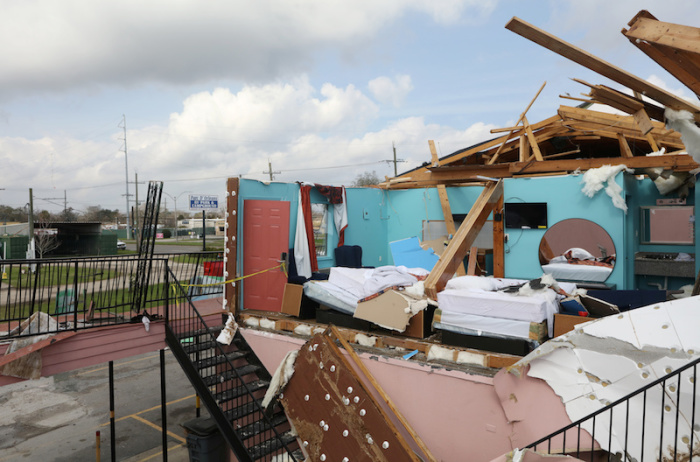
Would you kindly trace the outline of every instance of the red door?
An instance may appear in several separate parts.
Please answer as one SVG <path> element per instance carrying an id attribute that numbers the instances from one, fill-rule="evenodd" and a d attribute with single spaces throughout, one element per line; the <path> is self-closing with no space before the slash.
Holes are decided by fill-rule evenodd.
<path id="1" fill-rule="evenodd" d="M 250 275 L 269 268 L 278 266 L 281 254 L 289 251 L 289 233 L 290 203 L 283 201 L 257 200 L 244 200 L 243 235 L 244 242 L 243 251 L 243 275 Z M 243 292 L 243 308 L 256 310 L 280 312 L 286 276 L 281 268 L 269 271 L 244 279 Z"/>

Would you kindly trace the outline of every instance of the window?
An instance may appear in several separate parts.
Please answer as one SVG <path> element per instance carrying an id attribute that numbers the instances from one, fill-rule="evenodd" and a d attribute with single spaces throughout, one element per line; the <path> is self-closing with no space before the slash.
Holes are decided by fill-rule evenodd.
<path id="1" fill-rule="evenodd" d="M 328 204 L 311 203 L 311 209 L 312 221 L 314 236 L 314 242 L 316 249 L 316 255 L 319 257 L 324 257 L 327 255 L 328 229 L 328 222 L 327 218 L 328 214 Z"/>

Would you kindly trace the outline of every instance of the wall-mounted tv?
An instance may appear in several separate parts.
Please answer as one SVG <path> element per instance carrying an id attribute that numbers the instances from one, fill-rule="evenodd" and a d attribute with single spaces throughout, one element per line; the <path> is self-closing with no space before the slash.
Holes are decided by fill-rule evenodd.
<path id="1" fill-rule="evenodd" d="M 505 211 L 505 228 L 528 229 L 543 229 L 547 228 L 547 203 L 543 202 L 516 202 L 510 203 L 506 202 L 504 205 Z"/>

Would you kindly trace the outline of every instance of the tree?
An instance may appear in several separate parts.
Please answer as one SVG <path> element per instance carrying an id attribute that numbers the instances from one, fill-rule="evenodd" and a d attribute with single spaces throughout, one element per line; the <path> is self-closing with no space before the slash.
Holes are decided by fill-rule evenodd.
<path id="1" fill-rule="evenodd" d="M 57 229 L 49 227 L 49 222 L 44 220 L 40 220 L 34 230 L 34 239 L 35 249 L 40 259 L 44 257 L 44 255 L 60 247 L 61 243 L 58 239 L 57 234 Z"/>
<path id="2" fill-rule="evenodd" d="M 369 172 L 367 171 L 358 175 L 353 182 L 351 186 L 357 187 L 375 185 L 379 184 L 382 180 L 377 176 L 376 171 Z"/>

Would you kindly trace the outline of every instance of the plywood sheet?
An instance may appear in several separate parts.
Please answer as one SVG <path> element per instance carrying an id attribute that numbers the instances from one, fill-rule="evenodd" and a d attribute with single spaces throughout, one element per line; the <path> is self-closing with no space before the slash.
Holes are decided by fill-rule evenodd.
<path id="1" fill-rule="evenodd" d="M 418 460 L 395 428 L 385 417 L 370 393 L 360 381 L 337 347 L 326 335 L 318 334 L 302 347 L 295 362 L 293 375 L 280 398 L 287 414 L 297 431 L 303 447 L 311 461 L 414 461 Z"/>

